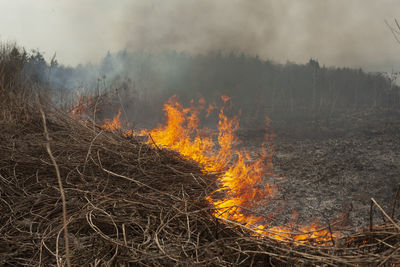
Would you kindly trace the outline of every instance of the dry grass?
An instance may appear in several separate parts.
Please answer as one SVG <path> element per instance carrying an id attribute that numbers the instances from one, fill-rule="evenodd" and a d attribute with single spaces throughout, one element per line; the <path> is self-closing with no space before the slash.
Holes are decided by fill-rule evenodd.
<path id="1" fill-rule="evenodd" d="M 250 229 L 232 222 L 212 217 L 212 208 L 204 199 L 216 186 L 216 177 L 203 172 L 200 167 L 171 151 L 154 149 L 137 138 L 126 138 L 118 133 L 107 133 L 76 121 L 60 113 L 54 112 L 48 114 L 48 133 L 53 156 L 59 168 L 66 199 L 66 209 L 71 265 L 117 264 L 128 263 L 140 265 L 213 265 L 218 266 L 241 265 L 252 265 L 256 266 L 293 264 L 297 266 L 315 264 L 330 266 L 344 265 L 351 266 L 389 266 L 400 259 L 400 235 L 397 222 L 394 218 L 385 225 L 373 228 L 371 232 L 361 233 L 351 239 L 336 240 L 336 246 L 321 246 L 298 244 L 289 240 L 287 244 L 282 244 L 270 237 L 260 238 L 255 236 Z M 46 142 L 40 118 L 32 119 L 27 122 L 10 121 L 1 123 L 0 142 L 0 209 L 1 213 L 0 244 L 0 265 L 50 265 L 65 264 L 67 257 L 64 242 L 61 194 L 54 165 L 46 149 Z"/>
<path id="2" fill-rule="evenodd" d="M 15 104 L 1 106 L 0 111 L 7 115 L 0 118 L 0 265 L 54 266 L 66 265 L 68 261 L 74 266 L 118 265 L 149 266 L 190 266 L 194 265 L 227 266 L 392 266 L 400 261 L 400 244 L 399 217 L 386 214 L 387 223 L 370 229 L 355 236 L 336 240 L 334 246 L 320 246 L 308 244 L 297 244 L 292 239 L 283 244 L 269 236 L 262 238 L 253 233 L 251 229 L 231 221 L 215 218 L 212 214 L 213 208 L 204 198 L 217 187 L 217 177 L 204 172 L 200 166 L 169 150 L 154 148 L 146 144 L 138 137 L 125 138 L 119 133 L 104 132 L 98 127 L 79 122 L 44 103 L 46 130 L 37 103 L 28 100 L 22 84 L 16 92 L 8 85 L 0 84 L 0 93 Z M 379 204 L 373 202 L 373 209 L 382 214 Z M 65 238 L 69 240 L 69 254 L 67 256 Z M 65 203 L 61 198 L 65 193 Z M 50 153 L 45 147 L 51 147 Z M 28 87 L 27 92 L 33 91 Z"/>

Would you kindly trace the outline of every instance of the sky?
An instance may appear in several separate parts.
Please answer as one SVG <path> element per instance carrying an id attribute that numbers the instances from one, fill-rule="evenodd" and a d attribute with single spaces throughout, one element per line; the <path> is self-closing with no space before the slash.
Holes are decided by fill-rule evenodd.
<path id="1" fill-rule="evenodd" d="M 69 65 L 91 62 L 95 63 L 100 61 L 108 51 L 113 52 L 124 49 L 135 51 L 151 51 L 173 50 L 195 54 L 215 51 L 244 53 L 283 63 L 290 61 L 298 63 L 306 63 L 311 58 L 317 59 L 322 65 L 361 68 L 371 71 L 400 71 L 400 44 L 396 42 L 385 20 L 394 26 L 394 18 L 400 19 L 400 0 L 394 0 L 157 0 L 0 0 L 0 41 L 14 42 L 29 49 L 39 49 L 49 60 L 55 53 L 59 62 Z"/>

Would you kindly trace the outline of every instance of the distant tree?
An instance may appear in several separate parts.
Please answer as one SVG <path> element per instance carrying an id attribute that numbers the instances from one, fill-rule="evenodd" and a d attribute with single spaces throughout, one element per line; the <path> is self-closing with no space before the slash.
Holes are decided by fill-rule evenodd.
<path id="1" fill-rule="evenodd" d="M 390 76 L 374 73 L 367 73 L 360 69 L 329 67 L 321 66 L 317 59 L 312 58 L 305 64 L 298 64 L 291 62 L 279 64 L 269 60 L 263 60 L 256 56 L 241 54 L 217 52 L 200 55 L 192 55 L 170 51 L 156 53 L 134 52 L 122 51 L 116 54 L 108 52 L 99 64 L 78 65 L 74 68 L 62 66 L 54 57 L 48 65 L 40 53 L 35 51 L 28 55 L 19 49 L 11 53 L 12 57 L 26 63 L 24 69 L 32 77 L 35 82 L 50 83 L 52 88 L 59 90 L 78 88 L 93 88 L 97 93 L 99 88 L 119 93 L 115 103 L 122 103 L 124 108 L 130 106 L 130 102 L 135 104 L 131 111 L 145 116 L 145 112 L 152 112 L 173 94 L 179 94 L 181 101 L 188 101 L 202 96 L 210 103 L 219 99 L 222 94 L 231 96 L 233 103 L 232 113 L 241 111 L 246 120 L 263 120 L 266 113 L 273 118 L 307 116 L 317 118 L 328 117 L 341 110 L 377 107 L 392 107 L 400 103 L 400 89 Z M 126 117 L 130 117 L 128 110 Z"/>
<path id="2" fill-rule="evenodd" d="M 101 63 L 100 70 L 103 75 L 107 75 L 109 73 L 113 70 L 113 66 L 112 57 L 110 51 L 108 51 L 106 55 L 102 61 Z"/>

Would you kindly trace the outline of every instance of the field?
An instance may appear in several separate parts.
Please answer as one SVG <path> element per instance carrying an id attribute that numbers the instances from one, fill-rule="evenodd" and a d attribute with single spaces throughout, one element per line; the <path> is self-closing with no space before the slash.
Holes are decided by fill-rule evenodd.
<path id="1" fill-rule="evenodd" d="M 388 212 L 392 211 L 394 199 L 400 180 L 399 176 L 400 166 L 400 131 L 399 112 L 395 110 L 371 110 L 340 114 L 330 120 L 329 125 L 326 120 L 317 122 L 313 120 L 299 120 L 290 122 L 278 121 L 272 122 L 272 131 L 276 133 L 273 144 L 275 149 L 273 160 L 277 177 L 274 182 L 279 184 L 280 192 L 280 199 L 276 201 L 275 205 L 284 207 L 278 220 L 288 223 L 294 210 L 299 214 L 297 220 L 301 223 L 309 223 L 315 219 L 326 223 L 330 221 L 340 221 L 340 228 L 346 233 L 353 233 L 358 230 L 367 227 L 369 223 L 371 198 L 377 200 Z M 263 137 L 263 130 L 243 130 L 240 134 L 244 146 L 251 147 L 257 156 L 257 148 Z M 384 219 L 376 210 L 373 218 L 375 223 L 380 222 Z M 399 216 L 399 210 L 395 213 Z"/>
<path id="2" fill-rule="evenodd" d="M 400 122 L 397 109 L 362 109 L 356 112 L 331 113 L 330 120 L 315 117 L 306 119 L 267 120 L 267 128 L 260 124 L 252 126 L 245 118 L 243 127 L 239 128 L 239 118 L 229 115 L 230 97 L 220 96 L 225 107 L 214 109 L 218 132 L 200 128 L 200 111 L 207 113 L 205 101 L 199 98 L 197 106 L 186 107 L 173 96 L 164 106 L 166 121 L 154 129 L 129 129 L 129 121 L 123 121 L 125 111 L 109 103 L 121 103 L 119 95 L 113 99 L 111 94 L 97 95 L 97 99 L 82 95 L 74 108 L 55 104 L 56 93 L 39 80 L 24 79 L 24 62 L 16 62 L 16 58 L 26 58 L 14 49 L 10 53 L 4 48 L 0 63 L 0 155 L 0 265 L 25 266 L 322 266 L 396 266 L 400 260 L 400 220 L 398 183 Z M 100 108 L 113 115 L 106 117 L 95 112 Z"/>

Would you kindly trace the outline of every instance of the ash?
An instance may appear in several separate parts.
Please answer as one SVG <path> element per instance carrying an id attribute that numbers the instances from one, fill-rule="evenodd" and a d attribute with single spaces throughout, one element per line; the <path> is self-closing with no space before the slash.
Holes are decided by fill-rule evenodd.
<path id="1" fill-rule="evenodd" d="M 394 198 L 400 179 L 400 113 L 392 111 L 372 110 L 368 112 L 343 114 L 329 120 L 321 121 L 316 120 L 291 122 L 285 121 L 272 121 L 271 129 L 276 135 L 272 142 L 275 150 L 273 158 L 275 177 L 265 177 L 266 181 L 279 187 L 277 195 L 266 206 L 258 208 L 257 212 L 268 214 L 272 212 L 276 214 L 270 224 L 277 225 L 294 223 L 298 225 L 307 225 L 316 221 L 323 225 L 330 225 L 335 230 L 340 231 L 344 234 L 350 234 L 369 226 L 371 198 L 375 198 L 387 213 L 391 215 Z M 240 130 L 238 135 L 243 141 L 242 145 L 248 148 L 254 158 L 259 155 L 260 144 L 263 139 L 264 131 L 253 128 Z M 374 206 L 373 215 L 373 224 L 382 223 L 384 219 L 379 210 Z M 400 217 L 400 208 L 397 204 L 395 217 Z"/>

